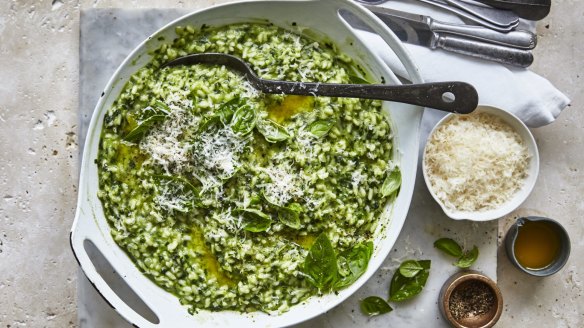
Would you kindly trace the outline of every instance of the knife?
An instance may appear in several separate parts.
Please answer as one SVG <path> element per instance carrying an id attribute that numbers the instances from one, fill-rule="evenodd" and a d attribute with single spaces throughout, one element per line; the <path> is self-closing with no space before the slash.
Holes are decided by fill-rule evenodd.
<path id="1" fill-rule="evenodd" d="M 537 38 L 535 34 L 527 31 L 511 31 L 507 33 L 502 33 L 483 27 L 470 25 L 446 23 L 435 20 L 429 16 L 414 14 L 378 6 L 364 5 L 364 7 L 370 10 L 383 20 L 390 20 L 396 24 L 402 25 L 409 25 L 413 28 L 420 31 L 428 30 L 432 32 L 445 33 L 453 34 L 480 41 L 486 42 L 522 49 L 532 49 L 536 47 Z"/>
<path id="2" fill-rule="evenodd" d="M 377 15 L 396 35 L 400 39 L 404 42 L 412 44 L 424 46 L 433 49 L 442 49 L 447 51 L 492 61 L 498 62 L 503 64 L 521 67 L 527 67 L 531 65 L 533 61 L 533 55 L 530 50 L 519 49 L 477 41 L 431 31 L 427 28 L 417 30 L 409 24 L 400 24 L 401 21 L 394 22 L 389 15 Z M 375 33 L 370 27 L 353 14 L 347 11 L 342 11 L 341 15 L 349 24 L 356 28 Z"/>

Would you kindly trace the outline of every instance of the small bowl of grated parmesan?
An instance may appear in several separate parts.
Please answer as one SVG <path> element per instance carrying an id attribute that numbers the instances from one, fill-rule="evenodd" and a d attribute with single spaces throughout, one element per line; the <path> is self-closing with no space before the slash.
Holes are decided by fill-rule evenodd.
<path id="1" fill-rule="evenodd" d="M 472 114 L 464 115 L 450 114 L 443 118 L 432 130 L 425 146 L 423 158 L 423 176 L 430 193 L 450 218 L 458 220 L 486 221 L 501 218 L 519 207 L 532 191 L 537 178 L 539 167 L 539 157 L 536 143 L 529 129 L 515 116 L 503 110 L 488 106 L 479 106 Z"/>

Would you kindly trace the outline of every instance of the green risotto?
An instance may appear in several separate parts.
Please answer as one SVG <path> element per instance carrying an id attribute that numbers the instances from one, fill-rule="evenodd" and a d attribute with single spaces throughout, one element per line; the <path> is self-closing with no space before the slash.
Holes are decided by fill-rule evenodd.
<path id="1" fill-rule="evenodd" d="M 245 59 L 259 76 L 270 79 L 348 83 L 359 79 L 359 69 L 350 58 L 338 52 L 333 45 L 318 42 L 271 25 L 247 24 L 210 29 L 177 28 L 178 38 L 154 51 L 152 61 L 133 75 L 105 116 L 97 163 L 99 170 L 100 198 L 115 241 L 131 258 L 140 270 L 162 288 L 176 295 L 191 313 L 201 309 L 215 311 L 226 310 L 281 313 L 311 296 L 338 290 L 350 285 L 365 271 L 372 253 L 373 232 L 382 224 L 380 217 L 385 205 L 398 191 L 400 180 L 399 171 L 392 162 L 392 131 L 378 101 L 342 98 L 271 95 L 259 93 L 241 76 L 222 66 L 184 66 L 159 69 L 163 63 L 189 53 L 222 52 Z"/>

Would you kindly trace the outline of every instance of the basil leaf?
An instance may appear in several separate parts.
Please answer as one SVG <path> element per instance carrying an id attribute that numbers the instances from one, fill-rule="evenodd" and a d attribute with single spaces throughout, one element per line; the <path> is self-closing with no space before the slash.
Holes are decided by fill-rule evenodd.
<path id="1" fill-rule="evenodd" d="M 374 316 L 387 313 L 393 310 L 389 304 L 383 299 L 379 297 L 375 296 L 371 296 L 361 300 L 360 305 L 361 311 L 365 314 L 370 316 Z"/>
<path id="2" fill-rule="evenodd" d="M 324 231 L 317 238 L 309 250 L 303 265 L 303 272 L 311 283 L 320 290 L 328 290 L 337 279 L 338 271 L 336 254 L 329 239 Z"/>
<path id="3" fill-rule="evenodd" d="M 187 212 L 194 207 L 205 207 L 202 203 L 199 198 L 200 193 L 200 189 L 194 186 L 188 179 L 181 176 L 163 175 L 155 175 L 151 177 L 158 183 L 165 186 L 171 194 L 179 196 L 178 199 L 183 201 L 183 197 L 188 199 L 191 194 L 193 199 L 182 204 L 187 210 L 181 212 Z M 173 208 L 176 210 L 181 211 L 179 208 Z"/>
<path id="4" fill-rule="evenodd" d="M 400 169 L 396 167 L 386 178 L 384 181 L 383 185 L 381 187 L 381 193 L 383 197 L 387 197 L 391 195 L 398 190 L 401 185 L 401 174 Z"/>
<path id="5" fill-rule="evenodd" d="M 264 189 L 261 193 L 261 195 L 266 201 L 269 205 L 275 207 L 275 208 L 279 208 L 282 207 L 282 206 L 278 204 L 278 202 L 271 198 L 267 195 L 265 190 Z"/>
<path id="6" fill-rule="evenodd" d="M 138 142 L 155 123 L 163 121 L 170 112 L 170 108 L 163 102 L 157 99 L 153 107 L 148 106 L 140 113 L 140 117 L 137 126 L 124 137 L 125 140 L 131 142 Z"/>
<path id="7" fill-rule="evenodd" d="M 198 132 L 203 132 L 210 128 L 212 126 L 220 122 L 220 117 L 216 115 L 214 115 L 205 119 L 202 123 L 198 128 Z"/>
<path id="8" fill-rule="evenodd" d="M 197 187 L 196 187 L 186 178 L 181 176 L 169 175 L 154 175 L 153 178 L 159 181 L 165 180 L 166 181 L 171 181 L 182 185 L 188 189 L 194 192 L 198 195 L 200 191 Z"/>
<path id="9" fill-rule="evenodd" d="M 397 302 L 403 301 L 411 298 L 417 295 L 421 292 L 427 281 L 429 274 L 431 264 L 431 260 L 421 260 L 417 261 L 423 269 L 413 277 L 405 277 L 398 271 L 393 275 L 390 287 L 390 300 Z"/>
<path id="10" fill-rule="evenodd" d="M 338 266 L 342 276 L 340 279 L 335 282 L 334 289 L 337 290 L 344 288 L 352 284 L 366 271 L 368 264 L 373 252 L 373 242 L 367 241 L 369 242 L 357 244 L 351 249 L 342 253 L 338 257 Z"/>
<path id="11" fill-rule="evenodd" d="M 409 278 L 411 278 L 415 276 L 424 269 L 418 262 L 418 261 L 413 260 L 409 260 L 402 263 L 401 264 L 399 268 L 399 273 L 403 276 Z"/>
<path id="12" fill-rule="evenodd" d="M 312 122 L 308 127 L 308 131 L 312 134 L 317 137 L 322 137 L 326 135 L 332 128 L 334 124 L 334 121 L 330 120 L 319 120 Z"/>
<path id="13" fill-rule="evenodd" d="M 142 121 L 132 130 L 124 137 L 124 140 L 131 142 L 138 142 L 145 134 L 155 123 L 163 121 L 166 117 L 166 115 L 155 114 L 147 118 Z"/>
<path id="14" fill-rule="evenodd" d="M 454 257 L 460 257 L 464 254 L 461 247 L 457 242 L 452 239 L 448 238 L 440 238 L 434 242 L 434 247 L 440 250 L 445 253 Z"/>
<path id="15" fill-rule="evenodd" d="M 239 209 L 235 212 L 240 212 L 242 216 L 243 228 L 244 230 L 252 232 L 262 232 L 266 231 L 270 228 L 272 223 L 272 219 L 266 214 L 258 210 L 254 209 Z"/>
<path id="16" fill-rule="evenodd" d="M 220 121 L 225 126 L 229 124 L 233 117 L 236 110 L 241 106 L 239 98 L 235 98 L 221 105 L 218 110 L 214 112 L 211 116 L 204 120 L 202 124 L 199 127 L 198 131 L 202 132 L 206 130 L 213 125 L 218 124 Z"/>
<path id="17" fill-rule="evenodd" d="M 255 127 L 256 121 L 256 115 L 255 111 L 251 106 L 247 105 L 243 105 L 236 110 L 233 116 L 231 123 L 231 128 L 233 132 L 242 135 L 246 135 L 252 132 L 253 128 Z"/>
<path id="18" fill-rule="evenodd" d="M 154 107 L 156 111 L 158 111 L 159 114 L 168 115 L 171 111 L 171 110 L 168 106 L 168 105 L 163 102 L 159 100 L 156 100 L 155 103 Z"/>
<path id="19" fill-rule="evenodd" d="M 282 223 L 291 228 L 296 229 L 300 229 L 301 225 L 299 214 L 300 210 L 299 211 L 295 205 L 301 206 L 299 204 L 294 203 L 287 207 L 280 207 L 277 212 L 278 214 L 278 218 Z"/>
<path id="20" fill-rule="evenodd" d="M 304 211 L 303 206 L 297 203 L 291 203 L 288 207 L 289 209 L 298 213 L 300 213 Z"/>
<path id="21" fill-rule="evenodd" d="M 261 198 L 260 196 L 256 194 L 252 194 L 251 198 L 250 196 L 250 200 L 249 204 L 252 205 L 256 205 L 261 203 Z"/>
<path id="22" fill-rule="evenodd" d="M 472 250 L 468 252 L 466 252 L 463 256 L 459 258 L 457 262 L 454 263 L 455 266 L 462 268 L 469 268 L 477 259 L 479 255 L 479 251 L 477 247 L 478 246 L 474 246 Z"/>
<path id="23" fill-rule="evenodd" d="M 285 128 L 274 122 L 270 120 L 263 120 L 256 126 L 258 130 L 264 137 L 269 143 L 274 143 L 288 139 L 290 136 Z"/>
<path id="24" fill-rule="evenodd" d="M 216 110 L 215 116 L 218 116 L 220 120 L 224 125 L 228 125 L 232 119 L 233 116 L 237 109 L 242 106 L 242 105 L 241 101 L 239 97 L 236 97 L 221 105 L 217 111 Z"/>
<path id="25" fill-rule="evenodd" d="M 358 76 L 357 75 L 349 74 L 349 82 L 352 84 L 371 84 L 370 82 L 365 79 Z"/>

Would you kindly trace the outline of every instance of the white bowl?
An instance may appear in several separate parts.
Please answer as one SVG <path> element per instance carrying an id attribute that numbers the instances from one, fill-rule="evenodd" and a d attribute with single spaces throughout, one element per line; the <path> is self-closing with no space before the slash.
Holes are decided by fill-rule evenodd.
<path id="1" fill-rule="evenodd" d="M 484 105 L 480 105 L 475 111 L 476 114 L 482 112 L 494 115 L 500 118 L 518 133 L 525 143 L 530 157 L 529 165 L 527 175 L 521 188 L 514 194 L 512 198 L 497 208 L 483 211 L 461 211 L 448 208 L 438 197 L 434 191 L 428 177 L 426 162 L 426 149 L 424 149 L 423 162 L 423 176 L 426 184 L 432 196 L 448 217 L 457 220 L 486 221 L 500 218 L 508 214 L 516 209 L 524 202 L 531 192 L 537 179 L 539 168 L 539 157 L 537 145 L 530 131 L 520 119 L 508 112 L 498 108 Z M 454 114 L 449 114 L 439 121 L 430 133 L 428 140 L 430 140 L 437 128 L 446 123 Z"/>
<path id="2" fill-rule="evenodd" d="M 104 116 L 131 75 L 151 60 L 150 51 L 157 48 L 166 40 L 172 40 L 176 37 L 175 27 L 179 25 L 214 26 L 248 22 L 270 22 L 287 29 L 292 29 L 293 23 L 335 42 L 340 51 L 354 58 L 370 75 L 385 79 L 388 84 L 400 84 L 397 77 L 372 49 L 361 41 L 356 32 L 340 16 L 340 10 L 349 11 L 361 19 L 381 36 L 387 44 L 374 44 L 379 51 L 393 51 L 401 61 L 408 74 L 407 78 L 415 83 L 422 83 L 419 73 L 399 39 L 374 15 L 360 6 L 347 0 L 307 1 L 293 0 L 289 1 L 253 1 L 227 4 L 198 11 L 178 19 L 159 30 L 138 46 L 125 60 L 110 79 L 95 109 L 88 131 L 82 160 L 77 210 L 71 233 L 71 245 L 77 259 L 86 276 L 113 308 L 131 323 L 140 327 L 193 327 L 210 326 L 233 327 L 271 327 L 292 325 L 326 312 L 350 296 L 374 274 L 391 250 L 401 230 L 409 208 L 415 182 L 422 108 L 412 105 L 384 102 L 383 111 L 391 117 L 391 123 L 394 133 L 394 157 L 402 171 L 402 183 L 399 195 L 391 206 L 385 208 L 374 243 L 375 249 L 367 270 L 354 284 L 336 294 L 332 293 L 319 297 L 312 297 L 281 315 L 269 315 L 261 312 L 247 314 L 231 311 L 213 312 L 201 311 L 191 316 L 174 296 L 160 288 L 139 271 L 128 256 L 113 240 L 97 194 L 98 186 L 98 172 L 95 164 Z M 148 321 L 122 300 L 99 273 L 86 248 L 86 244 L 93 244 L 126 283 L 154 313 L 159 320 Z"/>

